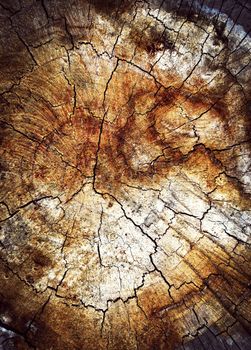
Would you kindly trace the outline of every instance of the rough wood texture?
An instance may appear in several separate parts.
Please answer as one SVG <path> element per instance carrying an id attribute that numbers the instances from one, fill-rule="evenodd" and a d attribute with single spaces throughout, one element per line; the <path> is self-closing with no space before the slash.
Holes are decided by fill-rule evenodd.
<path id="1" fill-rule="evenodd" d="M 251 6 L 249 1 L 170 1 L 0 0 L 0 98 L 1 102 L 0 293 L 0 349 L 72 350 L 76 349 L 97 350 L 175 350 L 249 350 L 251 341 L 250 275 L 251 175 L 250 165 L 251 97 L 250 37 Z"/>

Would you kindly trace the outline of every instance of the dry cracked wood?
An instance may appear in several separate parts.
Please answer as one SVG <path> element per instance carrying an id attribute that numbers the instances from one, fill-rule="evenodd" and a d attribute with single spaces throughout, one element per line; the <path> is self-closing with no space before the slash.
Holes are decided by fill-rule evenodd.
<path id="1" fill-rule="evenodd" d="M 135 1 L 0 0 L 1 39 L 0 68 L 1 129 L 0 268 L 0 349 L 71 350 L 75 349 L 144 350 L 162 349 L 167 350 L 243 350 L 250 349 L 251 316 L 250 299 L 251 152 L 250 145 L 251 117 L 251 78 L 250 53 L 251 3 L 243 0 L 201 1 Z"/>

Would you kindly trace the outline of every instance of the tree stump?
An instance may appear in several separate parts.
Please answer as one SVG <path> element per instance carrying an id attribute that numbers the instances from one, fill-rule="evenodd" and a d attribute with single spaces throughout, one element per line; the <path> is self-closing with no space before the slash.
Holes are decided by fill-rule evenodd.
<path id="1" fill-rule="evenodd" d="M 251 342 L 250 272 L 251 192 L 251 114 L 251 77 L 250 54 L 251 2 L 242 0 L 201 1 L 63 0 L 0 0 L 1 31 L 0 72 L 1 126 L 0 271 L 0 349 L 75 350 L 175 350 L 249 350 Z"/>

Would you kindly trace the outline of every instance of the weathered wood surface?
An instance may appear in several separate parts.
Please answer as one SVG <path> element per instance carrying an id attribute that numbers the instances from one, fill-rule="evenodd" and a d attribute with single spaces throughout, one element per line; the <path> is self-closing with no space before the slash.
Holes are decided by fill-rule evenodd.
<path id="1" fill-rule="evenodd" d="M 126 1 L 0 0 L 0 9 L 1 179 L 0 218 L 0 349 L 72 350 L 77 349 L 142 350 L 146 349 L 250 350 L 250 246 L 251 202 L 250 144 L 251 116 L 250 92 L 251 6 L 249 1 Z"/>

